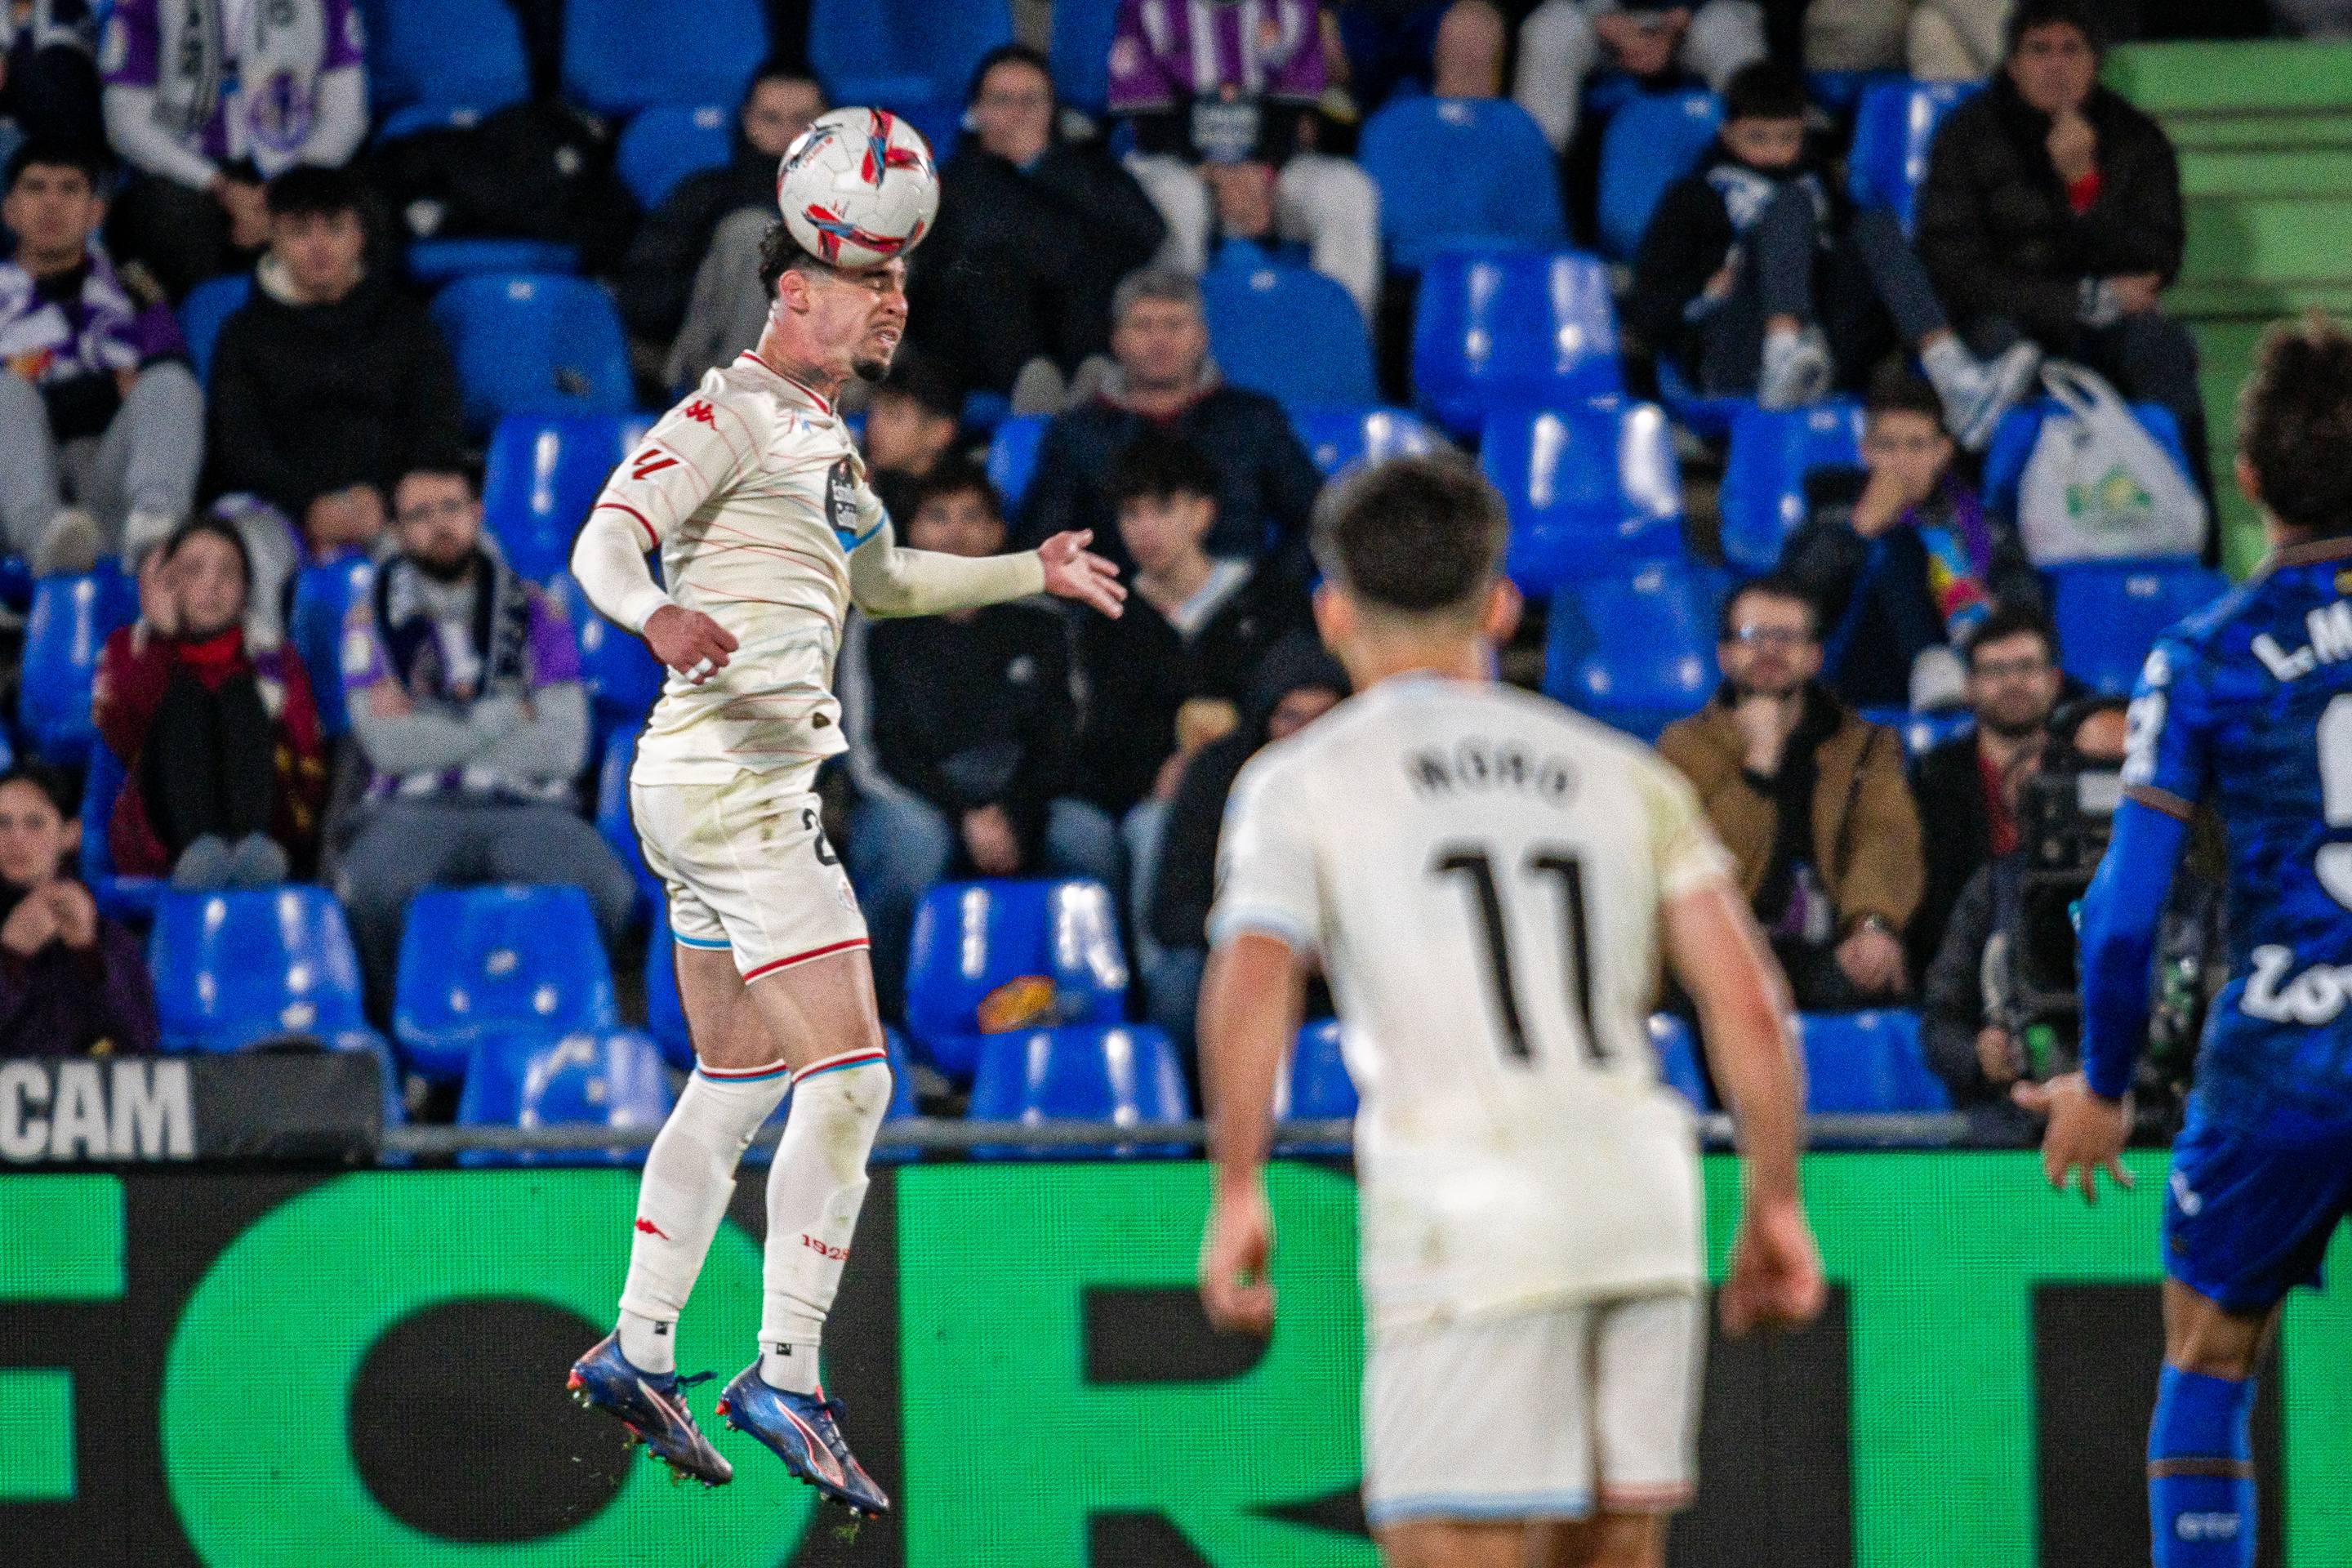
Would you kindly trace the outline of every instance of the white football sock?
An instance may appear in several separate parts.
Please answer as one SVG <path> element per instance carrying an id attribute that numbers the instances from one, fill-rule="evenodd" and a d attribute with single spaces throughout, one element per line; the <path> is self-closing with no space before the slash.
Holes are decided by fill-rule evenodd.
<path id="1" fill-rule="evenodd" d="M 643 1371 L 660 1373 L 675 1371 L 675 1327 L 733 1193 L 736 1168 L 749 1142 L 791 1086 L 790 1070 L 780 1062 L 765 1068 L 696 1070 L 649 1152 L 641 1181 L 628 1273 L 620 1303 L 623 1354 Z"/>
<path id="2" fill-rule="evenodd" d="M 867 1186 L 866 1163 L 889 1102 L 893 1079 L 885 1053 L 877 1047 L 846 1052 L 811 1064 L 794 1079 L 793 1101 L 772 1168 L 767 1190 L 768 1232 L 764 1255 L 761 1375 L 771 1386 L 809 1394 L 818 1386 L 817 1352 L 824 1321 L 834 1300 Z"/>

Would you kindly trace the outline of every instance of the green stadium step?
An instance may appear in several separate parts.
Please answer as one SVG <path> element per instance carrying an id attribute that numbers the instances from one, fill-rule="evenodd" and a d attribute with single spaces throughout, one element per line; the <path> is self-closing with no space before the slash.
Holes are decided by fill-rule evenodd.
<path id="1" fill-rule="evenodd" d="M 2223 149 L 2183 151 L 2179 160 L 2184 194 L 2190 198 L 2286 197 L 2352 197 L 2352 122 L 2347 122 L 2347 141 L 2340 147 L 2325 150 Z"/>
<path id="2" fill-rule="evenodd" d="M 2165 292 L 2164 308 L 2168 314 L 2192 323 L 2208 321 L 2275 320 L 2315 309 L 2337 315 L 2352 316 L 2352 280 L 2285 285 L 2243 280 L 2182 283 Z"/>
<path id="3" fill-rule="evenodd" d="M 2187 250 L 2180 277 L 2187 282 L 2268 283 L 2279 285 L 2324 285 L 2352 279 L 2352 198 L 2268 197 L 2210 197 L 2189 202 Z"/>
<path id="4" fill-rule="evenodd" d="M 2161 116 L 2158 121 L 2183 153 L 2233 151 L 2283 153 L 2341 151 L 2352 147 L 2352 112 L 2340 111 L 2303 114 L 2241 114 L 2210 117 Z"/>
<path id="5" fill-rule="evenodd" d="M 2148 112 L 2167 120 L 2316 110 L 2352 114 L 2352 44 L 2282 40 L 2127 46 L 2112 52 L 2104 73 L 2107 84 Z"/>

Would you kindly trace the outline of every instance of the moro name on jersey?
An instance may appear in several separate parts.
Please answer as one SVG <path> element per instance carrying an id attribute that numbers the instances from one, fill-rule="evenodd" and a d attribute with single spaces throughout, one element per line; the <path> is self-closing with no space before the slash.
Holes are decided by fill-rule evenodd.
<path id="1" fill-rule="evenodd" d="M 1466 737 L 1445 748 L 1423 748 L 1405 757 L 1406 771 L 1415 794 L 1424 799 L 1501 790 L 1517 791 L 1550 806 L 1564 806 L 1575 796 L 1577 772 L 1566 757 L 1556 753 L 1534 754 L 1517 742 Z"/>

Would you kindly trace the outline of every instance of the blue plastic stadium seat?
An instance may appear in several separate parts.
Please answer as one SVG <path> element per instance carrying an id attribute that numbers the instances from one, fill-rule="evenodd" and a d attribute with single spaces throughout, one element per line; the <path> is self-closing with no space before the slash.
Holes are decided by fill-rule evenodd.
<path id="1" fill-rule="evenodd" d="M 960 91 L 956 97 L 941 100 L 923 100 L 892 99 L 882 105 L 919 133 L 938 162 L 943 163 L 959 147 L 966 109 Z"/>
<path id="2" fill-rule="evenodd" d="M 482 492 L 485 525 L 498 539 L 509 563 L 523 575 L 542 583 L 566 569 L 572 542 L 611 470 L 641 442 L 652 421 L 642 414 L 584 413 L 509 416 L 499 421 L 489 444 Z"/>
<path id="3" fill-rule="evenodd" d="M 1661 400 L 1676 424 L 1702 439 L 1716 441 L 1725 439 L 1740 414 L 1758 405 L 1754 396 L 1736 394 L 1716 395 L 1702 393 L 1693 386 L 1669 356 L 1660 354 L 1655 363 Z"/>
<path id="4" fill-rule="evenodd" d="M 226 320 L 247 302 L 251 294 L 252 279 L 250 273 L 240 273 L 207 279 L 193 288 L 179 306 L 178 323 L 198 380 L 207 384 L 214 351 Z"/>
<path id="5" fill-rule="evenodd" d="M 1460 437 L 1475 435 L 1488 414 L 1536 405 L 1564 407 L 1622 392 L 1617 328 L 1606 268 L 1597 258 L 1570 251 L 1449 253 L 1433 259 L 1422 276 L 1413 327 L 1412 379 L 1417 405 L 1441 426 Z"/>
<path id="6" fill-rule="evenodd" d="M 1650 742 L 1666 725 L 1703 707 L 1719 680 L 1714 651 L 1717 611 L 1726 587 L 1722 573 L 1676 555 L 1573 577 L 1556 594 L 1549 621 L 1543 690 L 1559 701 Z"/>
<path id="7" fill-rule="evenodd" d="M 1449 247 L 1557 247 L 1567 240 L 1553 154 L 1539 128 L 1525 110 L 1508 99 L 1483 100 L 1395 97 L 1366 121 L 1360 142 L 1359 161 L 1380 190 L 1381 227 L 1391 268 L 1419 272 L 1437 252 Z"/>
<path id="8" fill-rule="evenodd" d="M 548 596 L 568 617 L 580 648 L 583 678 L 603 730 L 617 724 L 642 723 L 660 693 L 667 675 L 664 668 L 640 638 L 624 631 L 594 611 L 568 573 L 558 573 L 544 584 Z"/>
<path id="9" fill-rule="evenodd" d="M 1907 233 L 1913 225 L 1917 191 L 1926 178 L 1934 137 L 1944 117 L 1983 89 L 1975 82 L 1918 82 L 1898 79 L 1866 85 L 1860 97 L 1848 164 L 1849 193 L 1857 205 L 1895 210 Z"/>
<path id="10" fill-rule="evenodd" d="M 604 740 L 598 771 L 596 822 L 601 835 L 635 879 L 642 899 L 656 904 L 666 904 L 661 885 L 646 867 L 633 821 L 629 801 L 629 774 L 643 725 L 632 723 L 616 726 Z"/>
<path id="11" fill-rule="evenodd" d="M 80 875 L 100 911 L 117 918 L 143 921 L 151 919 L 166 882 L 155 877 L 123 877 L 116 875 L 108 829 L 125 777 L 123 766 L 109 747 L 93 744 L 88 754 L 79 818 L 83 826 L 78 854 Z"/>
<path id="12" fill-rule="evenodd" d="M 1677 465 L 1665 417 L 1654 405 L 1623 402 L 1558 410 L 1549 409 L 1498 415 L 1486 425 L 1481 457 L 1483 470 L 1506 499 L 1512 520 L 1507 570 L 1524 593 L 1547 595 L 1570 579 L 1592 572 L 1597 562 L 1627 563 L 1684 552 L 1679 531 L 1683 508 Z"/>
<path id="13" fill-rule="evenodd" d="M 531 1128 L 584 1125 L 618 1130 L 656 1129 L 665 1121 L 673 1105 L 665 1064 L 652 1039 L 634 1030 L 583 1031 L 555 1037 L 525 1034 L 488 1036 L 475 1047 L 467 1062 L 456 1120 L 460 1125 Z M 624 1150 L 506 1151 L 469 1150 L 458 1154 L 463 1165 L 642 1164 L 646 1147 Z"/>
<path id="14" fill-rule="evenodd" d="M 769 56 L 768 33 L 761 0 L 568 0 L 562 10 L 562 75 L 565 97 L 595 113 L 620 117 L 659 104 L 737 103 L 758 64 Z"/>
<path id="15" fill-rule="evenodd" d="M 809 9 L 808 45 L 810 61 L 837 103 L 894 104 L 947 100 L 961 101 L 979 61 L 990 50 L 1013 39 L 1011 15 L 1005 0 L 958 0 L 948 5 L 933 0 L 814 0 Z"/>
<path id="16" fill-rule="evenodd" d="M 432 316 L 449 346 L 462 384 L 467 419 L 477 430 L 488 431 L 505 414 L 625 413 L 632 402 L 632 380 L 621 324 L 611 300 L 601 287 L 580 278 L 550 274 L 482 274 L 459 278 L 444 288 L 432 302 Z"/>
<path id="17" fill-rule="evenodd" d="M 1293 429 L 1317 466 L 1327 477 L 1356 462 L 1380 463 L 1394 457 L 1424 455 L 1444 445 L 1444 437 L 1410 412 L 1377 405 L 1354 406 L 1293 406 L 1286 410 Z"/>
<path id="18" fill-rule="evenodd" d="M 1350 1120 L 1356 1115 L 1360 1100 L 1342 1057 L 1340 1023 L 1334 1018 L 1305 1023 L 1297 1032 L 1293 1049 L 1276 1083 L 1276 1115 L 1282 1120 Z"/>
<path id="19" fill-rule="evenodd" d="M 2041 397 L 2013 407 L 2003 416 L 1986 452 L 1983 478 L 1983 496 L 1986 508 L 2002 518 L 2017 519 L 2022 479 L 2045 420 L 2063 412 L 2054 399 Z M 2169 410 L 2152 402 L 2131 405 L 2134 416 L 2163 449 L 2184 477 L 2191 472 L 2177 423 Z"/>
<path id="20" fill-rule="evenodd" d="M 1842 120 L 1852 118 L 1864 94 L 1872 88 L 1886 84 L 1909 85 L 1909 79 L 1901 73 L 1890 70 L 1840 69 L 1806 71 L 1806 85 L 1809 97 L 1832 116 Z"/>
<path id="21" fill-rule="evenodd" d="M 308 1035 L 323 1038 L 367 1029 L 357 960 L 341 907 L 324 888 L 291 884 L 274 889 L 203 892 L 164 890 L 158 896 L 148 952 L 161 1036 L 166 1048 L 234 1051 L 275 1036 Z"/>
<path id="22" fill-rule="evenodd" d="M 572 886 L 430 887 L 415 896 L 407 912 L 395 984 L 394 1032 L 413 1067 L 429 1078 L 451 1079 L 464 1072 L 467 1055 L 478 1042 L 505 1034 L 547 1038 L 578 1031 L 602 1031 L 619 1027 L 612 976 L 585 893 Z"/>
<path id="23" fill-rule="evenodd" d="M 1679 92 L 1639 95 L 1616 110 L 1602 132 L 1599 165 L 1598 219 L 1602 248 L 1612 259 L 1629 259 L 1635 252 L 1654 208 L 1669 185 L 1694 169 L 1715 139 L 1721 114 L 1720 102 L 1712 92 L 1696 89 Z"/>
<path id="24" fill-rule="evenodd" d="M 999 423 L 991 437 L 986 462 L 989 478 L 999 492 L 1008 514 L 1018 509 L 1033 478 L 1040 444 L 1051 419 L 1044 416 L 1009 416 Z"/>
<path id="25" fill-rule="evenodd" d="M 1017 1031 L 986 1037 L 982 1039 L 968 1113 L 973 1120 L 1031 1121 L 1075 1120 L 1118 1125 L 1189 1119 L 1191 1106 L 1178 1054 L 1162 1031 L 1149 1026 L 1112 1025 Z M 1145 1147 L 1132 1143 L 1059 1149 L 1042 1145 L 975 1148 L 975 1159 L 1039 1157 L 1102 1158 L 1181 1152 L 1163 1146 Z"/>
<path id="26" fill-rule="evenodd" d="M 1808 407 L 1772 411 L 1748 406 L 1733 417 L 1726 473 L 1720 489 L 1722 553 L 1733 566 L 1757 575 L 1772 570 L 1789 536 L 1805 521 L 1804 480 L 1809 471 L 1825 467 L 1859 467 L 1863 418 L 1859 404 L 1841 397 Z"/>
<path id="27" fill-rule="evenodd" d="M 645 209 L 654 209 L 683 177 L 702 169 L 723 166 L 731 160 L 732 108 L 709 103 L 695 105 L 661 105 L 646 110 L 633 119 L 616 142 L 615 164 L 619 177 Z"/>
<path id="28" fill-rule="evenodd" d="M 558 242 L 500 237 L 473 237 L 419 240 L 409 244 L 403 256 L 411 279 L 421 285 L 434 288 L 464 277 L 495 274 L 569 274 L 579 270 L 577 247 Z"/>
<path id="29" fill-rule="evenodd" d="M 1305 268 L 1266 262 L 1244 267 L 1222 265 L 1211 268 L 1200 279 L 1212 350 L 1221 372 L 1232 384 L 1291 403 L 1371 403 L 1377 398 L 1370 344 L 1360 312 L 1344 287 L 1322 274 Z"/>
<path id="30" fill-rule="evenodd" d="M 302 566 L 296 578 L 288 624 L 288 639 L 305 668 L 324 732 L 331 738 L 341 735 L 348 728 L 341 660 L 345 617 L 352 603 L 364 597 L 373 588 L 374 563 L 364 554 L 351 551 L 337 561 Z"/>
<path id="31" fill-rule="evenodd" d="M 1918 1015 L 1906 1011 L 1875 1011 L 1840 1015 L 1804 1015 L 1798 1019 L 1807 1073 L 1807 1110 L 1812 1114 L 1928 1112 L 1950 1109 L 1947 1090 L 1924 1062 Z"/>
<path id="32" fill-rule="evenodd" d="M 2105 695 L 2131 692 L 2158 635 L 2221 596 L 2230 587 L 2225 578 L 2190 558 L 2085 562 L 2052 567 L 2046 573 L 2063 670 Z"/>
<path id="33" fill-rule="evenodd" d="M 24 633 L 17 718 L 20 729 L 42 758 L 59 767 L 78 768 L 90 751 L 95 735 L 90 710 L 96 664 L 110 634 L 137 618 L 136 587 L 110 560 L 89 574 L 47 576 L 37 581 Z"/>
<path id="34" fill-rule="evenodd" d="M 1704 1113 L 1715 1109 L 1699 1060 L 1696 1037 L 1688 1024 L 1674 1015 L 1662 1013 L 1652 1016 L 1648 1022 L 1649 1037 L 1657 1053 L 1660 1081 L 1683 1095 L 1696 1111 Z"/>
<path id="35" fill-rule="evenodd" d="M 1043 977 L 1052 984 L 1055 1018 L 1061 1023 L 1112 1024 L 1123 1017 L 1129 976 L 1113 900 L 1104 886 L 1089 879 L 949 882 L 931 889 L 917 910 L 906 983 L 906 1020 L 919 1049 L 941 1071 L 957 1078 L 970 1077 L 980 1055 L 981 1005 L 1004 984 L 1024 977 Z"/>
<path id="36" fill-rule="evenodd" d="M 1066 103 L 1092 114 L 1099 114 L 1107 107 L 1108 88 L 1108 57 L 1116 30 L 1119 0 L 1056 0 L 1052 9 L 1052 30 L 1049 53 L 1051 70 L 1057 94 Z"/>
<path id="37" fill-rule="evenodd" d="M 366 73 L 373 103 L 379 115 L 407 104 L 444 109 L 464 106 L 486 111 L 529 97 L 530 73 L 520 26 L 513 7 L 502 0 L 363 0 L 362 11 L 366 26 Z"/>

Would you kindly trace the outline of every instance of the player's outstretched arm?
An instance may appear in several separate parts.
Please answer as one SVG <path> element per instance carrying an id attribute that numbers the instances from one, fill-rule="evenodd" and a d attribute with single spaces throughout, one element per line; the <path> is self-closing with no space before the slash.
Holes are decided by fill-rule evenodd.
<path id="1" fill-rule="evenodd" d="M 1215 1163 L 1214 1192 L 1200 1261 L 1200 1286 L 1206 1313 L 1218 1328 L 1264 1333 L 1271 1329 L 1275 1302 L 1266 1272 L 1274 1239 L 1262 1173 L 1270 1147 L 1276 1084 L 1286 1044 L 1297 1030 L 1306 974 L 1298 954 L 1285 941 L 1246 930 L 1218 944 L 1212 955 L 1202 988 L 1199 1019 L 1202 1078 L 1211 1121 L 1211 1152 Z"/>
<path id="2" fill-rule="evenodd" d="M 1728 881 L 1717 876 L 1668 900 L 1664 907 L 1665 946 L 1676 977 L 1696 1003 L 1713 1075 L 1733 1114 L 1742 1161 L 1744 1193 L 1741 1221 L 1719 1302 L 1727 1331 L 1800 1324 L 1819 1314 L 1825 1289 L 1819 1256 L 1800 1200 L 1798 1162 L 1801 1133 L 1801 1080 L 1787 1029 L 1787 989 L 1746 906 Z"/>
<path id="3" fill-rule="evenodd" d="M 1090 532 L 1053 535 L 1037 551 L 978 558 L 904 548 L 896 544 L 893 527 L 886 518 L 874 533 L 850 553 L 852 595 L 859 609 L 877 618 L 908 617 L 975 608 L 1045 593 L 1084 603 L 1110 616 L 1120 615 L 1126 593 L 1110 562 L 1086 550 Z"/>

